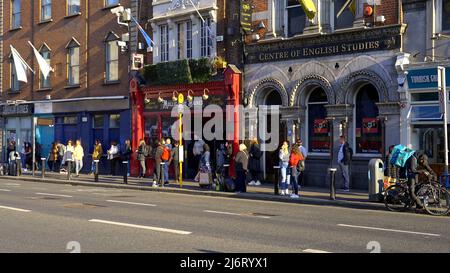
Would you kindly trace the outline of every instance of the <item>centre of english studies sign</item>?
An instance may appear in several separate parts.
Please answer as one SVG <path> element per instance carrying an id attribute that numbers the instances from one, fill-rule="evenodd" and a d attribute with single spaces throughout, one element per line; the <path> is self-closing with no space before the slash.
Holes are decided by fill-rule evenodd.
<path id="1" fill-rule="evenodd" d="M 313 58 L 338 55 L 367 52 L 381 50 L 392 50 L 399 49 L 401 45 L 401 39 L 400 26 L 391 27 L 365 30 L 355 30 L 354 32 L 329 34 L 313 37 L 301 37 L 278 41 L 250 45 L 246 47 L 247 55 L 246 63 L 250 64 L 255 63 L 274 62 L 287 60 Z"/>

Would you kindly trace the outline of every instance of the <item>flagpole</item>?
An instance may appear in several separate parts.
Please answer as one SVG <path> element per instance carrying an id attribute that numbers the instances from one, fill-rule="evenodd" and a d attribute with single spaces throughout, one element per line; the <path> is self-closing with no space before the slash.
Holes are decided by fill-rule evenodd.
<path id="1" fill-rule="evenodd" d="M 352 1 L 353 0 L 347 0 L 340 10 L 339 11 L 336 16 L 337 18 L 343 13 L 345 9 Z"/>
<path id="2" fill-rule="evenodd" d="M 206 26 L 207 30 L 209 33 L 208 35 L 211 40 L 213 40 L 212 30 L 210 28 L 206 23 L 205 19 L 204 19 L 199 11 L 195 5 L 192 0 L 189 0 L 192 5 L 202 21 L 205 26 Z M 213 47 L 212 45 L 208 47 L 212 48 L 211 49 L 211 51 L 213 51 Z"/>

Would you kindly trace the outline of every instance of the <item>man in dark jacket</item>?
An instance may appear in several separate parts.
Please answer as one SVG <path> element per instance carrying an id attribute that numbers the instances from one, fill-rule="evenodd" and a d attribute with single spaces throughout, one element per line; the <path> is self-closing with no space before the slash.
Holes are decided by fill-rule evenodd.
<path id="1" fill-rule="evenodd" d="M 247 153 L 245 144 L 240 144 L 239 147 L 239 151 L 236 156 L 235 159 L 236 184 L 236 191 L 239 192 L 246 192 L 246 176 L 248 169 L 248 155 Z"/>
<path id="2" fill-rule="evenodd" d="M 338 155 L 338 165 L 342 175 L 344 181 L 342 189 L 344 191 L 349 192 L 349 167 L 351 160 L 352 155 L 348 142 L 346 142 L 346 140 L 345 136 L 340 136 L 340 145 Z"/>
<path id="3" fill-rule="evenodd" d="M 252 142 L 249 153 L 249 168 L 251 176 L 251 181 L 248 185 L 260 186 L 261 184 L 259 180 L 260 174 L 260 158 L 262 157 L 263 153 L 261 152 L 259 144 L 257 138 L 254 138 Z"/>
<path id="4" fill-rule="evenodd" d="M 163 184 L 164 182 L 162 178 L 162 170 L 161 163 L 163 162 L 162 157 L 162 155 L 164 151 L 164 146 L 162 141 L 159 141 L 158 143 L 158 147 L 156 148 L 155 157 L 155 167 L 156 171 L 154 174 L 154 178 L 153 187 L 157 187 L 157 182 L 158 184 L 161 180 Z"/>
<path id="5" fill-rule="evenodd" d="M 422 208 L 422 202 L 417 196 L 415 192 L 416 183 L 418 179 L 417 160 L 416 154 L 412 155 L 411 155 L 405 163 L 405 166 L 402 168 L 400 168 L 400 178 L 405 178 L 407 179 L 410 192 L 410 196 L 412 200 L 416 202 L 417 209 L 418 208 Z"/>
<path id="6" fill-rule="evenodd" d="M 173 162 L 174 165 L 175 181 L 179 181 L 180 168 L 179 163 L 180 163 L 179 150 L 179 144 L 178 142 L 174 142 L 174 146 L 171 151 L 171 155 L 170 159 L 168 163 L 169 167 L 172 162 Z"/>

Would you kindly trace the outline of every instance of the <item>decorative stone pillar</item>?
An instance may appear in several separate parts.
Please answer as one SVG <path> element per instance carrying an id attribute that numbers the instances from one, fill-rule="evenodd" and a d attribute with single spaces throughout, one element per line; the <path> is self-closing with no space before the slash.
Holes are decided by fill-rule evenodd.
<path id="1" fill-rule="evenodd" d="M 384 155 L 390 145 L 396 145 L 400 143 L 400 128 L 401 124 L 400 113 L 401 108 L 400 107 L 400 103 L 396 102 L 389 102 L 387 103 L 376 103 L 379 111 L 379 115 L 378 117 L 383 124 L 381 125 L 384 127 L 383 146 L 383 157 Z"/>
<path id="2" fill-rule="evenodd" d="M 305 28 L 303 33 L 305 34 L 309 34 L 320 33 L 321 31 L 321 0 L 313 0 L 314 4 L 316 8 L 316 12 L 317 12 L 315 16 L 312 20 L 308 20 Z"/>
<path id="3" fill-rule="evenodd" d="M 287 135 L 287 139 L 291 144 L 295 142 L 296 135 L 295 132 L 296 128 L 295 127 L 295 122 L 299 120 L 299 113 L 300 115 L 299 107 L 282 107 L 280 108 L 281 114 L 281 121 L 287 122 L 286 123 Z M 279 140 L 282 141 L 284 140 Z"/>
<path id="4" fill-rule="evenodd" d="M 193 40 L 192 51 L 193 59 L 197 59 L 200 58 L 201 52 L 200 39 L 201 35 L 200 33 L 201 29 L 200 18 L 196 15 L 193 14 L 189 16 L 192 22 L 192 42 Z"/>
<path id="5" fill-rule="evenodd" d="M 327 33 L 331 33 L 331 21 L 330 23 L 331 17 L 331 0 L 318 0 L 321 2 L 320 9 L 320 18 L 321 32 Z"/>

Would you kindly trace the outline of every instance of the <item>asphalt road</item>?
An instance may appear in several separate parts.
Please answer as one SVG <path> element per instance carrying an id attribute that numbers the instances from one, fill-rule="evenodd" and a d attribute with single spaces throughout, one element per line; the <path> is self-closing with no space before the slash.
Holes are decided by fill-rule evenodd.
<path id="1" fill-rule="evenodd" d="M 90 252 L 201 252 L 205 253 L 238 252 L 256 253 L 265 252 L 356 252 L 367 253 L 373 250 L 384 252 L 450 252 L 450 217 L 436 217 L 412 213 L 399 213 L 335 207 L 294 204 L 167 193 L 111 189 L 40 183 L 32 182 L 0 180 L 0 252 L 69 252 L 73 251 Z"/>

